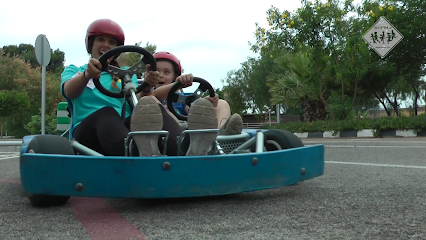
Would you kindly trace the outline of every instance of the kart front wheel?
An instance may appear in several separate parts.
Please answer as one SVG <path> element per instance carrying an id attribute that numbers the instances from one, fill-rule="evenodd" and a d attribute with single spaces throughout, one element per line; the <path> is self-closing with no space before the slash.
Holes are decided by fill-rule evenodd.
<path id="1" fill-rule="evenodd" d="M 271 129 L 269 130 L 264 132 L 264 146 L 267 152 L 268 151 L 273 151 L 287 149 L 302 147 L 304 147 L 303 143 L 296 135 L 291 132 L 285 130 L 279 129 Z M 254 152 L 255 150 L 255 146 L 252 146 L 251 151 Z"/>
<path id="2" fill-rule="evenodd" d="M 74 150 L 67 138 L 55 135 L 39 135 L 34 137 L 28 145 L 27 149 L 27 153 L 53 154 L 68 155 L 74 155 Z M 28 197 L 32 205 L 36 207 L 46 207 L 62 205 L 66 204 L 70 198 L 70 196 L 57 196 L 41 194 L 29 194 Z M 52 181 L 56 181 L 53 178 Z"/>

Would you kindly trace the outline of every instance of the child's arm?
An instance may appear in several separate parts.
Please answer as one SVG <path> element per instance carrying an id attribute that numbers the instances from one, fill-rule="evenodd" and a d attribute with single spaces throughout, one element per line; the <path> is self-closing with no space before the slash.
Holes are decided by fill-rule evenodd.
<path id="1" fill-rule="evenodd" d="M 156 89 L 154 96 L 156 96 L 159 101 L 162 102 L 167 98 L 169 92 L 174 85 L 174 83 L 171 83 L 164 86 L 162 86 Z M 179 81 L 182 85 L 182 88 L 188 87 L 192 85 L 193 79 L 193 78 L 192 74 L 187 74 L 179 76 L 175 79 L 175 81 Z"/>
<path id="2" fill-rule="evenodd" d="M 155 89 L 152 93 L 160 102 L 163 102 L 167 97 L 170 90 L 174 85 L 175 84 L 167 84 L 169 85 L 162 86 Z"/>

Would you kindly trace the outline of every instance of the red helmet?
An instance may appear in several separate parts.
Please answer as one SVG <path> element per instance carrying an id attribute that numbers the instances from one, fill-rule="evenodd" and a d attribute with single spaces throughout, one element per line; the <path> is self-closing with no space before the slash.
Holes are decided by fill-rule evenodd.
<path id="1" fill-rule="evenodd" d="M 94 43 L 89 43 L 89 39 L 91 36 L 102 35 L 106 35 L 110 36 L 118 40 L 117 46 L 124 45 L 125 38 L 124 33 L 124 32 L 120 25 L 113 21 L 109 19 L 100 19 L 91 23 L 87 30 L 85 44 L 86 42 L 86 48 L 88 53 L 92 52 L 91 51 L 91 45 Z"/>
<path id="2" fill-rule="evenodd" d="M 181 66 L 180 62 L 177 57 L 169 52 L 156 52 L 158 53 L 154 53 L 153 55 L 156 60 L 159 59 L 165 59 L 170 61 L 176 65 L 178 69 L 178 76 L 182 75 L 181 74 Z"/>

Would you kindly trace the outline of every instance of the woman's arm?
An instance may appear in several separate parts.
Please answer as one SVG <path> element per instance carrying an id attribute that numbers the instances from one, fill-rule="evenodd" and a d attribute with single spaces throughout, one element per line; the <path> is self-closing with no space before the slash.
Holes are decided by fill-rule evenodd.
<path id="1" fill-rule="evenodd" d="M 86 76 L 84 71 L 82 74 L 78 74 L 72 78 L 64 82 L 63 87 L 65 96 L 69 99 L 74 99 L 79 97 L 84 90 L 89 80 Z"/>

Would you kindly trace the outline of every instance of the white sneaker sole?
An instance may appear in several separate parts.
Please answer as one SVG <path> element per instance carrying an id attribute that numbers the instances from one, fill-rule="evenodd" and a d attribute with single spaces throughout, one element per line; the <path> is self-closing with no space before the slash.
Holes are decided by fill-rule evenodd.
<path id="1" fill-rule="evenodd" d="M 209 129 L 217 129 L 218 125 L 217 121 L 217 117 L 213 106 L 207 99 L 201 98 L 193 102 L 190 108 L 188 115 L 188 130 Z M 188 150 L 185 156 L 195 156 L 206 155 L 210 149 L 213 143 L 216 139 L 218 134 L 216 132 L 210 133 L 190 133 L 190 142 Z"/>
<path id="2" fill-rule="evenodd" d="M 130 128 L 131 132 L 138 131 L 158 131 L 162 130 L 163 126 L 163 118 L 159 104 L 151 97 L 142 97 L 139 101 L 135 107 L 132 114 Z M 157 156 L 161 155 L 158 145 L 160 134 L 150 134 L 148 135 L 134 135 L 133 139 L 138 149 L 141 156 Z"/>

